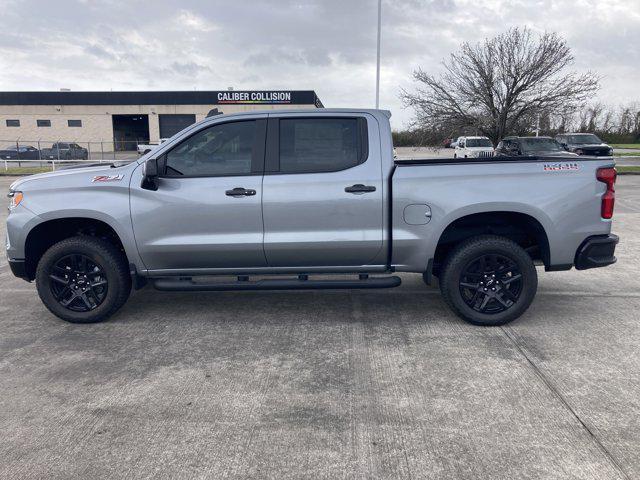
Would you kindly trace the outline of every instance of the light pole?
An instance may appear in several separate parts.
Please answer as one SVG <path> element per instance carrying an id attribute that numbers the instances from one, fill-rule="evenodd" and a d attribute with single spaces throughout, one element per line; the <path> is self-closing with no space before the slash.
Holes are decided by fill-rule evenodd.
<path id="1" fill-rule="evenodd" d="M 380 61 L 381 39 L 381 12 L 382 0 L 378 0 L 378 13 L 377 36 L 377 55 L 376 78 L 376 97 L 375 106 L 377 110 L 379 107 L 379 100 L 380 78 Z"/>

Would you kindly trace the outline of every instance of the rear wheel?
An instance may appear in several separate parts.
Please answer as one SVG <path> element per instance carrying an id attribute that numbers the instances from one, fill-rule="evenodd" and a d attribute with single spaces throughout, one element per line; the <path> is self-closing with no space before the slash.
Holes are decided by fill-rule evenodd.
<path id="1" fill-rule="evenodd" d="M 74 323 L 92 323 L 106 320 L 126 302 L 131 288 L 131 280 L 124 255 L 113 245 L 105 240 L 86 236 L 79 236 L 66 239 L 50 247 L 41 258 L 36 273 L 36 284 L 39 295 L 44 304 L 53 314 L 66 321 Z"/>
<path id="2" fill-rule="evenodd" d="M 440 279 L 440 286 L 444 299 L 454 312 L 467 321 L 475 325 L 492 326 L 503 325 L 521 316 L 527 309 L 535 296 L 537 288 L 537 272 L 529 255 L 516 243 L 504 237 L 485 235 L 469 239 L 456 247 L 449 255 L 443 267 Z"/>

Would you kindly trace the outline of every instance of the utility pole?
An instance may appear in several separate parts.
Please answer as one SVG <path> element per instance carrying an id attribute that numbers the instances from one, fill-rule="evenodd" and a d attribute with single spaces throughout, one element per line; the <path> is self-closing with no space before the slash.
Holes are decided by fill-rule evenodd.
<path id="1" fill-rule="evenodd" d="M 378 13 L 377 36 L 377 55 L 376 78 L 376 99 L 375 106 L 377 110 L 379 107 L 379 101 L 380 79 L 380 61 L 381 39 L 381 16 L 382 0 L 378 0 Z"/>

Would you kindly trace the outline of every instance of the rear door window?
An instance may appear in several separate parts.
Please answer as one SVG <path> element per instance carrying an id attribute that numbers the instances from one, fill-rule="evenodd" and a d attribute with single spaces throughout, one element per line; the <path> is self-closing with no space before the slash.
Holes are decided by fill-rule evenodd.
<path id="1" fill-rule="evenodd" d="M 354 167 L 366 160 L 366 120 L 362 118 L 305 118 L 281 119 L 279 123 L 279 173 L 316 173 L 338 171 Z"/>

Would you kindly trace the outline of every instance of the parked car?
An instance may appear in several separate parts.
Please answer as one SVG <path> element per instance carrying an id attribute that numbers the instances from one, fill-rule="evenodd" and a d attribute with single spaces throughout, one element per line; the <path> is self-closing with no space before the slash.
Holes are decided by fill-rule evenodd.
<path id="1" fill-rule="evenodd" d="M 435 276 L 448 307 L 465 320 L 478 325 L 502 325 L 520 316 L 532 303 L 537 287 L 537 263 L 549 271 L 601 267 L 614 263 L 617 237 L 611 233 L 616 173 L 612 159 L 574 157 L 542 162 L 537 158 L 507 159 L 430 159 L 393 162 L 389 111 L 354 109 L 313 109 L 296 111 L 247 112 L 206 118 L 163 144 L 148 156 L 123 166 L 88 167 L 26 177 L 10 186 L 11 207 L 7 220 L 7 255 L 12 273 L 36 284 L 39 296 L 50 311 L 66 321 L 84 323 L 106 320 L 126 302 L 132 285 L 138 288 L 149 282 L 162 291 L 200 291 L 294 289 L 390 288 L 402 283 L 396 272 L 416 272 L 429 284 Z"/>
<path id="2" fill-rule="evenodd" d="M 49 148 L 42 149 L 42 158 L 49 160 L 62 159 L 60 160 L 80 159 L 84 160 L 88 159 L 88 151 L 86 148 L 82 147 L 75 143 L 60 142 L 56 142 Z"/>
<path id="3" fill-rule="evenodd" d="M 0 151 L 0 159 L 7 160 L 36 160 L 40 158 L 40 153 L 38 149 L 32 146 L 21 145 L 17 147 L 10 147 L 6 149 Z"/>
<path id="4" fill-rule="evenodd" d="M 589 133 L 569 133 L 557 135 L 555 138 L 567 151 L 575 153 L 579 155 L 602 156 L 613 156 L 613 149 L 607 144 L 603 142 L 600 138 L 593 134 Z"/>
<path id="5" fill-rule="evenodd" d="M 489 138 L 481 136 L 468 136 L 460 140 L 455 148 L 454 158 L 477 158 L 494 157 L 494 150 L 492 142 Z"/>
<path id="6" fill-rule="evenodd" d="M 443 140 L 442 145 L 445 148 L 452 148 L 452 144 L 454 140 L 453 138 L 447 138 Z"/>
<path id="7" fill-rule="evenodd" d="M 496 156 L 523 156 L 566 157 L 576 157 L 579 155 L 567 151 L 554 139 L 550 137 L 541 136 L 539 137 L 506 137 L 496 146 L 495 153 Z"/>
<path id="8" fill-rule="evenodd" d="M 137 150 L 138 154 L 143 155 L 148 153 L 154 149 L 156 148 L 167 140 L 167 138 L 160 138 L 159 143 L 139 144 L 137 146 Z"/>

